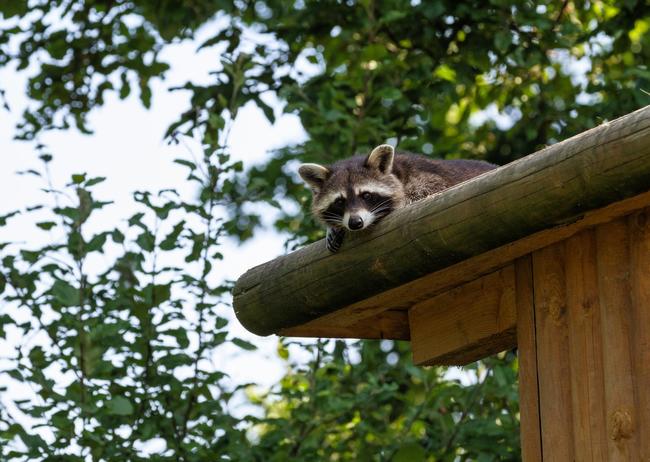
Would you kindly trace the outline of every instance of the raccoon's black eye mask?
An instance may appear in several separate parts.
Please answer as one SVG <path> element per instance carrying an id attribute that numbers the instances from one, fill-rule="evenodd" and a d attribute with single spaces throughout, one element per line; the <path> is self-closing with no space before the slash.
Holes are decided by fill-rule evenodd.
<path id="1" fill-rule="evenodd" d="M 333 215 L 338 217 L 342 217 L 344 213 L 345 209 L 346 200 L 342 197 L 338 197 L 326 210 L 324 214 L 326 217 L 327 215 L 331 216 Z"/>
<path id="2" fill-rule="evenodd" d="M 379 207 L 383 209 L 385 205 L 389 206 L 392 205 L 392 199 L 387 196 L 383 196 L 380 194 L 366 191 L 360 194 L 361 199 L 367 204 L 368 208 L 372 211 Z"/>

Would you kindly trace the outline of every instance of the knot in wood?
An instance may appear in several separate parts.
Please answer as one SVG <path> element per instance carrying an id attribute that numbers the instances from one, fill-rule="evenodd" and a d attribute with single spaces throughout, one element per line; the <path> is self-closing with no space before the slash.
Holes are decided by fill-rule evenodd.
<path id="1" fill-rule="evenodd" d="M 618 441 L 622 439 L 631 437 L 634 429 L 633 426 L 632 417 L 628 410 L 618 409 L 611 414 L 610 421 L 610 438 L 615 441 Z"/>
<path id="2" fill-rule="evenodd" d="M 566 310 L 566 307 L 562 300 L 558 297 L 551 297 L 548 302 L 548 311 L 552 321 L 557 326 L 562 325 L 564 321 L 564 314 Z"/>
<path id="3" fill-rule="evenodd" d="M 592 315 L 597 302 L 595 298 L 593 297 L 587 297 L 581 302 L 582 312 L 583 316 L 588 317 Z"/>
<path id="4" fill-rule="evenodd" d="M 544 295 L 546 299 L 546 309 L 554 325 L 561 326 L 565 321 L 565 314 L 566 310 L 565 297 L 559 288 L 563 286 L 564 282 L 556 274 L 548 275 L 548 289 Z"/>
<path id="5" fill-rule="evenodd" d="M 371 267 L 371 271 L 374 273 L 379 274 L 385 278 L 388 279 L 388 274 L 383 263 L 380 258 L 375 258 L 375 259 Z"/>

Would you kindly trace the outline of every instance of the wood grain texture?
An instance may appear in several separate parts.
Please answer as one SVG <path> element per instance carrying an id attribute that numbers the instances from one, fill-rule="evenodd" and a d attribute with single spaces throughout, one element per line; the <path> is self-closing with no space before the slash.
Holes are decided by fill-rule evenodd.
<path id="1" fill-rule="evenodd" d="M 639 449 L 640 461 L 650 461 L 650 404 L 650 208 L 634 214 L 629 219 L 628 224 L 630 232 L 630 273 L 632 312 L 633 367 L 635 406 L 637 413 L 637 432 L 639 436 Z"/>
<path id="2" fill-rule="evenodd" d="M 420 365 L 435 364 L 462 365 L 516 346 L 515 272 L 514 265 L 509 266 L 416 305 L 409 312 L 409 320 L 411 328 L 411 343 L 414 363 Z"/>
<path id="3" fill-rule="evenodd" d="M 564 243 L 558 243 L 533 253 L 533 271 L 539 393 L 542 444 L 544 460 L 563 462 L 576 460 L 574 450 L 574 439 L 581 436 L 574 434 L 571 385 L 570 379 L 572 372 L 570 362 L 567 311 L 567 297 L 565 279 L 565 254 Z"/>
<path id="4" fill-rule="evenodd" d="M 410 340 L 410 335 L 408 313 L 402 310 L 387 310 L 379 313 L 370 322 L 362 320 L 354 324 L 346 325 L 335 325 L 324 322 L 319 318 L 317 321 L 294 327 L 283 329 L 278 332 L 279 335 L 295 337 L 314 337 L 368 339 L 377 339 Z"/>
<path id="5" fill-rule="evenodd" d="M 527 462 L 539 462 L 543 461 L 541 441 L 540 412 L 537 361 L 537 354 L 532 265 L 531 257 L 527 256 L 518 259 L 515 263 L 516 279 L 517 338 L 519 361 L 520 428 L 522 459 Z"/>
<path id="6" fill-rule="evenodd" d="M 603 365 L 605 382 L 605 410 L 607 421 L 607 437 L 608 460 L 639 460 L 638 419 L 635 407 L 635 394 L 632 351 L 632 302 L 631 298 L 629 238 L 627 220 L 621 219 L 596 227 L 597 265 L 599 293 L 599 301 L 602 324 Z"/>
<path id="7" fill-rule="evenodd" d="M 587 230 L 565 241 L 566 256 L 565 263 L 568 324 L 569 330 L 569 356 L 571 372 L 570 380 L 573 418 L 574 449 L 576 460 L 595 461 L 607 461 L 607 442 L 606 417 L 603 404 L 605 400 L 602 335 L 596 255 L 596 242 L 594 230 Z"/>
<path id="8" fill-rule="evenodd" d="M 396 212 L 375 228 L 349 239 L 338 254 L 331 256 L 320 242 L 250 270 L 238 280 L 233 292 L 235 313 L 244 326 L 258 335 L 267 335 L 288 327 L 299 325 L 477 255 L 481 254 L 539 231 L 579 219 L 587 212 L 646 191 L 650 188 L 650 107 L 647 107 L 452 188 Z"/>

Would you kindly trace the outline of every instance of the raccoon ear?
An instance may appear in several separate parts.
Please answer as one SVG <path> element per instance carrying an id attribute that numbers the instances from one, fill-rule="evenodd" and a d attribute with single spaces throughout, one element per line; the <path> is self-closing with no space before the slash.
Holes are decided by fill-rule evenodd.
<path id="1" fill-rule="evenodd" d="M 382 173 L 387 174 L 391 173 L 393 164 L 394 154 L 394 148 L 386 144 L 376 146 L 368 156 L 365 163 L 368 167 L 379 170 Z"/>
<path id="2" fill-rule="evenodd" d="M 301 165 L 298 170 L 298 172 L 301 177 L 312 189 L 317 191 L 320 190 L 323 184 L 329 175 L 330 174 L 330 170 L 323 166 L 318 164 L 307 163 Z"/>

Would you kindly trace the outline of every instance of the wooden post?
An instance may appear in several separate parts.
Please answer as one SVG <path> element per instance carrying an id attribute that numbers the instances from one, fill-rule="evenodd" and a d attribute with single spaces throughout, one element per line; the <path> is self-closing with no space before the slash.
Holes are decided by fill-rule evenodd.
<path id="1" fill-rule="evenodd" d="M 517 264 L 518 341 L 521 359 L 520 364 L 522 452 L 525 460 L 563 461 L 650 460 L 650 331 L 650 225 L 647 212 L 642 211 L 598 226 L 533 253 L 530 268 L 523 261 Z"/>

